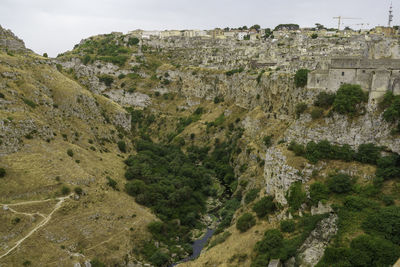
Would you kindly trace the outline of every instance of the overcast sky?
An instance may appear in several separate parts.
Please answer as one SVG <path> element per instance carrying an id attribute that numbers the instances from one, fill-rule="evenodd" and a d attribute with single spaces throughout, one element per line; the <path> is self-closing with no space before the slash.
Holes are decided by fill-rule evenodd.
<path id="1" fill-rule="evenodd" d="M 24 40 L 27 47 L 40 54 L 46 52 L 51 56 L 55 56 L 59 53 L 69 50 L 82 39 L 93 35 L 115 31 L 125 32 L 136 29 L 209 29 L 217 27 L 236 27 L 247 25 L 259 24 L 263 27 L 273 27 L 282 23 L 296 23 L 303 27 L 312 26 L 316 23 L 320 23 L 328 27 L 337 27 L 337 22 L 332 17 L 337 16 L 358 17 L 362 20 L 347 20 L 344 25 L 356 28 L 358 23 L 369 23 L 370 27 L 378 25 L 387 25 L 390 0 L 0 0 L 0 25 L 5 28 L 11 29 L 17 36 Z M 400 24 L 400 1 L 394 0 L 394 25 Z"/>

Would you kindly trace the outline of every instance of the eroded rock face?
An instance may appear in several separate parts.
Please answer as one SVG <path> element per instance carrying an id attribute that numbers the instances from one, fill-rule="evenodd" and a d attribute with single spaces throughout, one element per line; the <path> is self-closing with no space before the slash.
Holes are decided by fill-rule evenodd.
<path id="1" fill-rule="evenodd" d="M 144 94 L 136 92 L 132 93 L 126 92 L 125 91 L 121 89 L 120 89 L 109 91 L 103 94 L 107 95 L 111 100 L 112 100 L 118 103 L 123 106 L 128 106 L 139 107 L 143 108 L 148 106 L 151 104 L 151 100 L 149 96 L 146 94 Z"/>
<path id="2" fill-rule="evenodd" d="M 23 40 L 20 39 L 9 30 L 7 30 L 3 28 L 0 25 L 0 49 L 2 48 L 6 48 L 7 50 L 16 51 L 21 51 L 26 50 L 25 44 L 24 44 Z"/>
<path id="3" fill-rule="evenodd" d="M 400 139 L 392 137 L 390 133 L 393 127 L 391 125 L 384 121 L 380 114 L 378 115 L 373 112 L 367 112 L 365 115 L 352 119 L 346 116 L 335 113 L 331 118 L 325 118 L 323 124 L 313 125 L 313 127 L 309 127 L 310 117 L 307 113 L 292 124 L 287 131 L 285 136 L 289 142 L 293 140 L 297 142 L 304 143 L 311 141 L 317 142 L 321 140 L 327 140 L 332 143 L 342 145 L 347 144 L 355 148 L 361 144 L 370 143 L 374 143 L 381 146 L 385 146 L 392 151 L 398 153 L 400 152 Z"/>
<path id="4" fill-rule="evenodd" d="M 287 202 L 285 195 L 291 184 L 297 181 L 301 181 L 303 183 L 309 180 L 312 174 L 313 166 L 309 164 L 307 164 L 301 173 L 298 169 L 288 165 L 286 161 L 286 157 L 276 148 L 271 148 L 267 150 L 265 158 L 264 176 L 266 185 L 266 193 L 275 196 L 275 200 L 286 206 Z"/>
<path id="5" fill-rule="evenodd" d="M 329 217 L 322 220 L 318 223 L 316 228 L 312 231 L 310 235 L 302 245 L 299 250 L 298 258 L 300 262 L 300 266 L 314 266 L 320 261 L 329 242 L 334 235 L 336 235 L 338 229 L 337 224 L 338 220 L 338 216 L 335 214 L 331 214 Z"/>

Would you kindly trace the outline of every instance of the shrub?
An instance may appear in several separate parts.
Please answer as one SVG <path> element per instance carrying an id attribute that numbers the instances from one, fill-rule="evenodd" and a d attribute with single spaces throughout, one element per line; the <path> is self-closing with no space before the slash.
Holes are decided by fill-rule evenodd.
<path id="1" fill-rule="evenodd" d="M 255 203 L 253 207 L 253 211 L 256 212 L 256 213 L 259 218 L 263 218 L 264 217 L 268 214 L 273 212 L 276 210 L 276 206 L 274 202 L 273 201 L 274 198 L 271 196 L 266 196 L 262 198 L 257 202 Z"/>
<path id="2" fill-rule="evenodd" d="M 136 45 L 138 44 L 140 40 L 136 37 L 130 37 L 128 41 L 128 45 L 133 46 L 131 45 Z"/>
<path id="3" fill-rule="evenodd" d="M 377 162 L 380 157 L 380 155 L 382 148 L 376 146 L 372 143 L 367 143 L 369 144 L 363 144 L 359 145 L 357 153 L 355 155 L 355 159 L 360 162 L 362 163 L 371 164 L 377 164 Z"/>
<path id="4" fill-rule="evenodd" d="M 65 186 L 64 185 L 61 189 L 61 193 L 62 195 L 66 195 L 70 193 L 70 191 L 71 191 L 69 187 Z"/>
<path id="5" fill-rule="evenodd" d="M 114 190 L 118 189 L 115 187 L 117 186 L 117 182 L 110 177 L 108 176 L 106 177 L 107 181 L 107 185 L 114 189 Z"/>
<path id="6" fill-rule="evenodd" d="M 351 191 L 352 191 L 352 187 L 355 182 L 353 178 L 347 174 L 339 173 L 340 174 L 335 174 L 330 176 L 327 180 L 327 184 L 331 192 L 342 194 L 343 193 L 347 193 Z"/>
<path id="7" fill-rule="evenodd" d="M 303 156 L 305 153 L 305 149 L 303 145 L 299 144 L 298 144 L 294 141 L 293 141 L 289 144 L 288 149 L 289 150 L 294 152 L 296 156 Z"/>
<path id="8" fill-rule="evenodd" d="M 295 107 L 295 111 L 298 119 L 303 112 L 304 114 L 304 112 L 307 108 L 307 104 L 305 103 L 298 103 Z"/>
<path id="9" fill-rule="evenodd" d="M 257 253 L 262 254 L 269 254 L 271 258 L 279 258 L 280 251 L 283 246 L 283 237 L 280 231 L 276 229 L 272 229 L 266 231 L 262 240 L 256 243 L 255 249 Z"/>
<path id="10" fill-rule="evenodd" d="M 107 86 L 111 86 L 112 82 L 113 84 L 114 79 L 113 77 L 109 75 L 104 74 L 98 77 L 100 82 L 102 82 Z"/>
<path id="11" fill-rule="evenodd" d="M 264 145 L 268 148 L 272 145 L 272 137 L 270 134 L 269 136 L 265 136 L 263 137 L 263 141 Z"/>
<path id="12" fill-rule="evenodd" d="M 72 149 L 68 149 L 67 152 L 68 156 L 73 157 L 74 154 Z"/>
<path id="13" fill-rule="evenodd" d="M 76 187 L 75 186 L 74 191 L 77 195 L 82 195 L 83 191 L 81 187 Z"/>
<path id="14" fill-rule="evenodd" d="M 90 262 L 91 266 L 94 267 L 105 267 L 106 265 L 99 260 L 95 258 L 96 259 L 92 259 Z"/>
<path id="15" fill-rule="evenodd" d="M 0 178 L 1 178 L 5 177 L 6 173 L 6 172 L 5 168 L 0 168 Z"/>
<path id="16" fill-rule="evenodd" d="M 237 73 L 240 73 L 244 71 L 244 68 L 242 67 L 238 68 L 240 69 L 235 69 L 228 71 L 225 73 L 227 76 L 231 76 Z"/>
<path id="17" fill-rule="evenodd" d="M 224 102 L 224 97 L 222 96 L 216 96 L 213 101 L 214 101 L 215 104 L 217 104 L 221 102 Z"/>
<path id="18" fill-rule="evenodd" d="M 327 200 L 329 197 L 329 189 L 326 185 L 319 182 L 314 182 L 316 183 L 311 184 L 310 189 L 310 196 L 312 204 L 316 205 L 319 201 L 323 200 Z"/>
<path id="19" fill-rule="evenodd" d="M 43 57 L 48 58 L 48 54 L 47 53 L 43 53 Z"/>
<path id="20" fill-rule="evenodd" d="M 333 102 L 334 102 L 335 98 L 336 95 L 334 93 L 330 93 L 322 92 L 318 94 L 315 101 L 314 100 L 314 105 L 318 107 L 324 108 L 328 108 L 328 107 L 332 106 Z"/>
<path id="21" fill-rule="evenodd" d="M 311 116 L 313 120 L 321 118 L 323 115 L 323 109 L 316 107 L 318 108 L 313 108 L 311 112 Z"/>
<path id="22" fill-rule="evenodd" d="M 290 187 L 286 195 L 286 198 L 290 207 L 292 211 L 295 211 L 299 209 L 301 205 L 301 204 L 305 202 L 307 197 L 305 192 L 303 191 L 301 182 L 294 182 Z"/>
<path id="23" fill-rule="evenodd" d="M 38 105 L 36 103 L 29 99 L 25 98 L 23 100 L 25 104 L 33 108 L 34 108 Z"/>
<path id="24" fill-rule="evenodd" d="M 312 40 L 313 39 L 314 39 L 318 38 L 318 34 L 314 33 L 311 35 Z"/>
<path id="25" fill-rule="evenodd" d="M 209 248 L 211 248 L 226 241 L 226 240 L 230 235 L 231 237 L 231 233 L 229 231 L 225 231 L 225 232 L 215 237 L 215 239 L 210 243 Z"/>
<path id="26" fill-rule="evenodd" d="M 363 102 L 367 102 L 368 98 L 367 94 L 363 92 L 360 85 L 343 84 L 339 89 L 336 94 L 335 101 L 334 99 L 333 107 L 335 111 L 341 114 L 345 114 L 356 115 L 359 111 L 359 105 Z"/>
<path id="27" fill-rule="evenodd" d="M 117 142 L 118 147 L 119 149 L 122 153 L 126 153 L 126 143 L 123 141 L 121 140 Z"/>
<path id="28" fill-rule="evenodd" d="M 92 60 L 90 55 L 87 54 L 83 57 L 82 62 L 85 66 L 86 65 L 90 62 L 92 61 L 90 60 Z"/>
<path id="29" fill-rule="evenodd" d="M 256 199 L 260 190 L 259 188 L 254 188 L 250 190 L 248 190 L 250 191 L 246 194 L 245 199 L 244 198 L 246 204 L 248 204 Z"/>
<path id="30" fill-rule="evenodd" d="M 284 220 L 280 222 L 280 228 L 282 232 L 285 232 L 290 233 L 295 231 L 295 224 L 294 220 Z"/>
<path id="31" fill-rule="evenodd" d="M 294 78 L 295 86 L 298 87 L 303 87 L 307 85 L 307 79 L 309 71 L 310 70 L 304 69 L 299 69 L 296 73 Z"/>
<path id="32" fill-rule="evenodd" d="M 394 206 L 388 206 L 390 207 L 385 207 L 375 212 L 369 214 L 363 223 L 362 226 L 366 233 L 376 236 L 377 235 L 381 236 L 386 239 L 400 246 L 400 207 Z"/>
<path id="33" fill-rule="evenodd" d="M 4 100 L 5 96 L 4 94 L 0 92 L 0 98 L 3 98 Z"/>
<path id="34" fill-rule="evenodd" d="M 236 227 L 240 232 L 245 232 L 256 224 L 256 221 L 253 215 L 249 213 L 245 213 L 237 220 Z"/>
<path id="35" fill-rule="evenodd" d="M 400 159 L 399 155 L 395 154 L 392 154 L 392 155 L 379 158 L 377 161 L 377 165 L 376 176 L 382 178 L 383 180 L 387 180 L 393 178 L 400 177 Z"/>

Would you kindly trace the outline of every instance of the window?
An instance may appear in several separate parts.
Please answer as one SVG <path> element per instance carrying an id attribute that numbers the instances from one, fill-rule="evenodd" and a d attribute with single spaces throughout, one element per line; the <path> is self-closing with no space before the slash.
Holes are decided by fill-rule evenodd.
<path id="1" fill-rule="evenodd" d="M 342 76 L 344 76 L 344 74 L 346 73 L 342 72 Z"/>
<path id="2" fill-rule="evenodd" d="M 362 73 L 366 73 L 366 71 L 364 70 L 362 70 Z"/>

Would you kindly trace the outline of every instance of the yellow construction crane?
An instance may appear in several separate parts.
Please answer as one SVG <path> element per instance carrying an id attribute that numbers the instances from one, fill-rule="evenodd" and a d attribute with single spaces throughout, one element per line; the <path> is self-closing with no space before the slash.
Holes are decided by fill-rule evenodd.
<path id="1" fill-rule="evenodd" d="M 337 17 L 333 17 L 333 19 L 337 19 L 338 21 L 338 30 L 340 30 L 340 28 L 342 20 L 353 19 L 357 19 L 355 20 L 359 19 L 363 19 L 361 18 L 352 18 L 339 16 Z"/>

